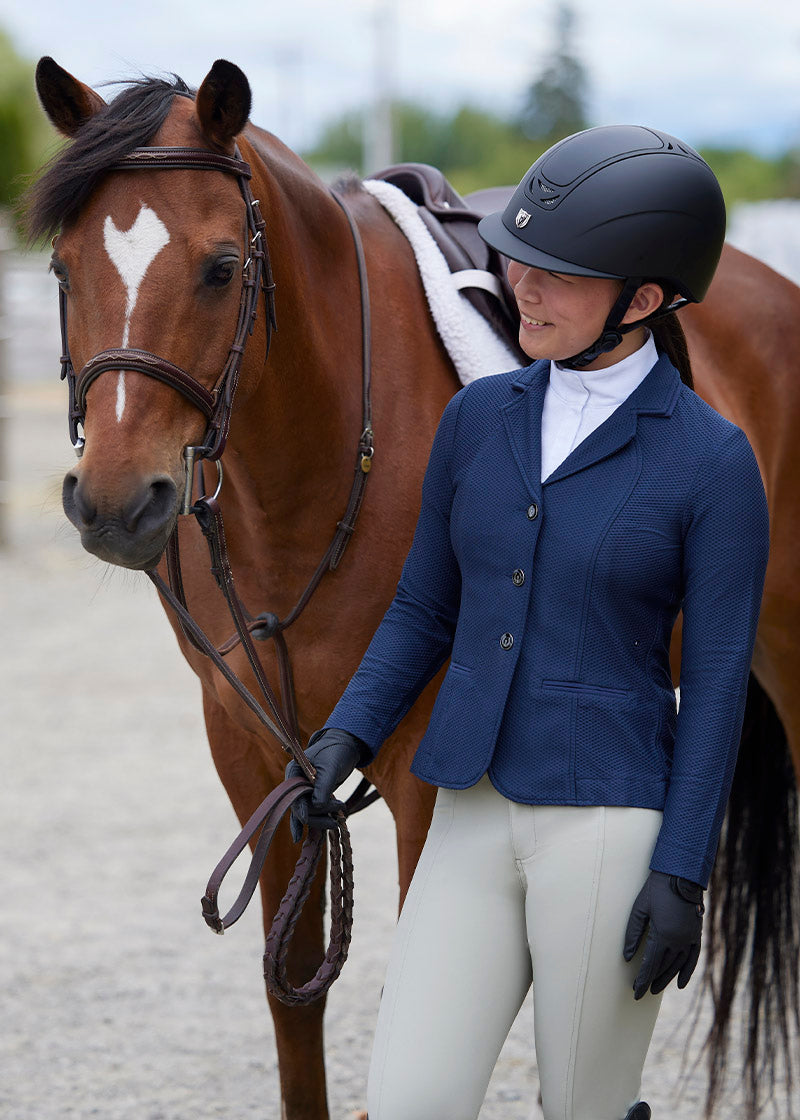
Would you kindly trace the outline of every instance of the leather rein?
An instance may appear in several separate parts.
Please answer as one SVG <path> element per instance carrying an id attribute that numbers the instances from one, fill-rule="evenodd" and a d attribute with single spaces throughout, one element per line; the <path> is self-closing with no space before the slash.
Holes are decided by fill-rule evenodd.
<path id="1" fill-rule="evenodd" d="M 282 817 L 312 787 L 316 772 L 301 747 L 291 667 L 283 633 L 301 614 L 326 571 L 336 569 L 354 530 L 374 452 L 371 400 L 371 339 L 369 297 L 365 258 L 358 228 L 342 197 L 330 191 L 348 220 L 356 253 L 361 299 L 362 371 L 362 423 L 353 484 L 345 513 L 328 547 L 297 604 L 282 621 L 270 611 L 251 617 L 235 591 L 218 497 L 224 476 L 220 460 L 225 448 L 243 354 L 256 322 L 260 295 L 263 291 L 266 311 L 266 360 L 276 322 L 275 291 L 263 216 L 250 187 L 251 169 L 235 149 L 234 157 L 182 146 L 138 148 L 113 163 L 108 170 L 181 169 L 216 170 L 236 177 L 245 204 L 247 227 L 241 296 L 235 336 L 222 371 L 211 391 L 187 372 L 158 355 L 134 348 L 109 349 L 92 356 L 76 375 L 69 352 L 66 292 L 59 288 L 59 308 L 62 343 L 61 376 L 69 385 L 69 435 L 79 457 L 85 444 L 78 428 L 84 422 L 88 389 L 107 370 L 134 370 L 174 388 L 204 414 L 208 423 L 202 444 L 185 447 L 186 478 L 181 513 L 195 515 L 210 550 L 212 574 L 226 600 L 236 633 L 217 649 L 188 611 L 181 572 L 176 523 L 166 549 L 168 583 L 153 569 L 146 574 L 177 616 L 184 635 L 196 649 L 208 656 L 246 705 L 300 767 L 305 777 L 284 781 L 262 802 L 211 875 L 202 903 L 203 918 L 220 935 L 241 916 L 255 890 L 270 845 Z M 286 962 L 290 938 L 310 889 L 324 847 L 323 831 L 309 829 L 293 876 L 267 936 L 263 970 L 269 991 L 286 1004 L 307 1004 L 324 994 L 339 974 L 348 953 L 352 924 L 352 853 L 345 818 L 380 796 L 364 778 L 338 816 L 336 828 L 327 832 L 330 845 L 331 916 L 330 942 L 322 964 L 311 981 L 295 989 L 287 977 Z M 217 899 L 222 879 L 260 828 L 260 832 L 240 894 L 224 918 L 219 915 Z M 275 640 L 283 706 L 277 702 L 252 639 Z M 241 643 L 261 694 L 258 699 L 225 662 L 224 656 Z M 216 463 L 219 483 L 213 496 L 202 493 L 193 501 L 194 488 L 202 489 L 202 458 Z"/>

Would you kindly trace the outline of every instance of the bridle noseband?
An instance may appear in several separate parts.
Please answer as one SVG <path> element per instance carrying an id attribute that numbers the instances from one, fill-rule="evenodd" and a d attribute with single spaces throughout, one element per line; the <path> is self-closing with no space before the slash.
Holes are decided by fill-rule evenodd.
<path id="1" fill-rule="evenodd" d="M 62 379 L 66 378 L 69 389 L 69 433 L 77 454 L 81 456 L 84 440 L 77 430 L 85 421 L 87 391 L 99 376 L 109 370 L 129 370 L 139 372 L 166 384 L 180 393 L 207 418 L 207 426 L 202 445 L 186 448 L 188 501 L 184 500 L 184 513 L 191 502 L 193 464 L 200 459 L 219 460 L 224 450 L 229 430 L 231 412 L 246 343 L 254 328 L 260 290 L 264 293 L 266 309 L 267 355 L 270 347 L 272 333 L 276 328 L 275 291 L 263 216 L 250 188 L 251 168 L 240 156 L 237 148 L 232 156 L 186 147 L 149 147 L 136 149 L 109 166 L 110 171 L 180 169 L 219 171 L 236 177 L 245 205 L 247 228 L 242 286 L 236 331 L 224 366 L 213 389 L 209 390 L 190 374 L 165 358 L 136 348 L 115 348 L 104 350 L 90 358 L 76 375 L 68 346 L 66 293 L 60 288 L 59 303 L 62 344 Z"/>

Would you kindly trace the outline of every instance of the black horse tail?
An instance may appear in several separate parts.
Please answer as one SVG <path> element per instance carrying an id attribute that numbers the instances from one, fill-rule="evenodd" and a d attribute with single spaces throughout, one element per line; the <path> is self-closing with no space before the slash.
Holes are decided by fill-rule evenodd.
<path id="1" fill-rule="evenodd" d="M 790 1098 L 799 1058 L 792 1053 L 793 1037 L 800 1038 L 800 821 L 798 817 L 798 790 L 784 728 L 769 697 L 751 672 L 737 766 L 710 887 L 705 939 L 707 951 L 704 984 L 711 993 L 714 1009 L 713 1024 L 706 1039 L 709 1079 L 706 1113 L 710 1117 L 724 1084 L 736 990 L 740 977 L 745 973 L 747 989 L 742 1069 L 748 1118 L 755 1118 L 763 1104 L 774 1096 L 777 1076 L 787 1081 Z"/>

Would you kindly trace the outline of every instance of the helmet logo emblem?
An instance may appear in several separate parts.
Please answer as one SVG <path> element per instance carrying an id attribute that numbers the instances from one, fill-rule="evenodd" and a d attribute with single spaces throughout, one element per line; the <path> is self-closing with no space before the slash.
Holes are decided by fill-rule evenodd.
<path id="1" fill-rule="evenodd" d="M 522 228 L 527 225 L 531 217 L 530 213 L 523 209 L 520 209 L 516 215 L 515 222 L 517 228 Z"/>

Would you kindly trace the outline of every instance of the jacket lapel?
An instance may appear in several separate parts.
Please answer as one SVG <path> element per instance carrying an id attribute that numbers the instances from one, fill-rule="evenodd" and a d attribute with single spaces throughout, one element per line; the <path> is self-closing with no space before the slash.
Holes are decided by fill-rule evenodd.
<path id="1" fill-rule="evenodd" d="M 513 383 L 515 390 L 520 390 L 512 401 L 502 408 L 503 419 L 514 457 L 530 495 L 541 502 L 541 421 L 544 397 L 549 378 L 549 362 L 538 362 L 523 370 Z"/>
<path id="2" fill-rule="evenodd" d="M 566 459 L 546 478 L 545 486 L 584 469 L 620 450 L 635 436 L 639 414 L 669 416 L 673 410 L 680 390 L 680 376 L 665 355 L 661 355 L 658 361 L 627 399 L 568 455 Z M 531 494 L 540 499 L 542 490 L 541 475 L 541 421 L 544 398 L 549 379 L 549 362 L 537 362 L 523 371 L 513 383 L 515 389 L 520 390 L 518 398 L 503 408 L 503 417 L 517 464 Z"/>
<path id="3" fill-rule="evenodd" d="M 636 435 L 637 421 L 637 411 L 628 407 L 624 401 L 613 413 L 576 446 L 562 462 L 544 481 L 543 485 L 548 485 L 586 468 L 618 451 L 628 443 Z"/>

